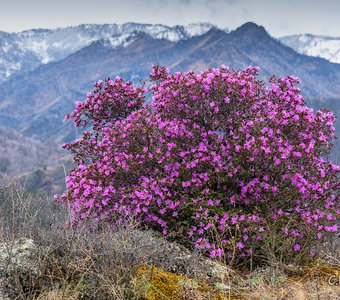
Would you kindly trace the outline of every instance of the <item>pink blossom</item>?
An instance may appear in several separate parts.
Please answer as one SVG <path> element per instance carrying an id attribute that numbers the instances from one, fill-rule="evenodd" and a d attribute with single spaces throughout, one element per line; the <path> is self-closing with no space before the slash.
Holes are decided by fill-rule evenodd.
<path id="1" fill-rule="evenodd" d="M 299 252 L 301 248 L 299 244 L 295 244 L 294 247 L 294 251 L 298 252 L 298 250 Z"/>
<path id="2" fill-rule="evenodd" d="M 238 249 L 243 249 L 244 248 L 244 244 L 242 242 L 238 242 L 237 245 Z"/>

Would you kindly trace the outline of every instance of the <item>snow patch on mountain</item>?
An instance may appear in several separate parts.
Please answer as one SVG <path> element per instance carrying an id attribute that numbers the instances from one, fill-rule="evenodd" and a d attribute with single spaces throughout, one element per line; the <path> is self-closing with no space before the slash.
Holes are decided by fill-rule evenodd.
<path id="1" fill-rule="evenodd" d="M 187 36 L 190 37 L 199 36 L 204 34 L 214 27 L 211 24 L 207 23 L 193 23 L 184 27 L 184 30 Z M 223 30 L 228 33 L 228 29 L 226 28 L 221 29 Z"/>
<path id="2" fill-rule="evenodd" d="M 16 33 L 12 33 L 0 32 L 0 58 L 3 62 L 0 66 L 0 83 L 12 75 L 20 71 L 29 71 L 43 64 L 60 60 L 98 40 L 104 41 L 104 44 L 113 48 L 120 46 L 124 47 L 133 42 L 135 34 L 139 32 L 145 33 L 156 39 L 165 39 L 174 42 L 204 34 L 215 26 L 208 23 L 202 23 L 190 24 L 186 26 L 168 26 L 159 24 L 153 25 L 149 24 L 129 23 L 119 25 L 117 24 L 85 24 L 73 27 L 59 28 L 51 30 L 47 29 L 34 29 Z"/>
<path id="3" fill-rule="evenodd" d="M 120 46 L 125 47 L 129 45 L 131 43 L 136 40 L 136 34 L 123 34 L 120 36 L 113 37 L 115 36 L 113 36 L 103 40 L 103 44 L 107 47 L 111 48 L 115 48 Z"/>
<path id="4" fill-rule="evenodd" d="M 321 57 L 335 63 L 340 63 L 340 38 L 324 36 L 320 36 L 308 34 L 303 34 L 297 35 L 288 36 L 280 38 L 280 41 L 284 44 L 290 47 L 299 53 L 311 56 Z"/>

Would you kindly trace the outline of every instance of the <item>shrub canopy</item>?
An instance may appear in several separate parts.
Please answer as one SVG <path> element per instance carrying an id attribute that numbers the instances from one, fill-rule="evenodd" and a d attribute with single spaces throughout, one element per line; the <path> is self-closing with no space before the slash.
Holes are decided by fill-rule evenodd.
<path id="1" fill-rule="evenodd" d="M 71 151 L 78 166 L 71 173 L 67 180 L 67 192 L 59 198 L 71 205 L 74 222 L 99 221 L 118 222 L 132 216 L 142 224 L 163 232 L 163 234 L 208 252 L 213 257 L 222 257 L 232 262 L 236 262 L 245 257 L 262 253 L 266 244 L 273 252 L 288 251 L 287 255 L 313 251 L 317 241 L 330 234 L 338 235 L 337 218 L 339 214 L 339 167 L 322 159 L 330 151 L 335 133 L 333 125 L 335 117 L 330 111 L 320 110 L 315 113 L 307 107 L 296 84 L 300 81 L 295 77 L 272 78 L 267 87 L 257 78 L 259 69 L 251 67 L 239 72 L 224 66 L 216 69 L 208 69 L 198 74 L 191 72 L 170 74 L 169 70 L 155 65 L 150 76 L 153 83 L 150 88 L 133 86 L 132 82 L 124 82 L 120 77 L 110 80 L 96 82 L 94 92 L 87 95 L 86 101 L 77 103 L 75 111 L 65 118 L 72 118 L 76 126 L 84 126 L 83 138 L 63 146 Z M 152 101 L 148 104 L 145 100 L 148 93 L 152 93 Z"/>

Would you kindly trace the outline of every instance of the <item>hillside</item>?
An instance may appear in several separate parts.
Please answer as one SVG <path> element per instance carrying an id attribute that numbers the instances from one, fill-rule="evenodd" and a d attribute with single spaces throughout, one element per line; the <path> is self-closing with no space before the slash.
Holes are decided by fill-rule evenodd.
<path id="1" fill-rule="evenodd" d="M 61 156 L 61 152 L 45 145 L 31 138 L 29 138 L 13 130 L 0 126 L 0 174 L 17 175 L 27 171 L 41 167 L 41 168 L 45 168 L 48 166 L 55 166 L 59 157 Z"/>

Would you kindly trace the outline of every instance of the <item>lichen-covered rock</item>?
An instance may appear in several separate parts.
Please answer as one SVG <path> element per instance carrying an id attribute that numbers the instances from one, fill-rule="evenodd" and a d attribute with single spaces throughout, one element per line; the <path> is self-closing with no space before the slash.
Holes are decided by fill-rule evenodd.
<path id="1" fill-rule="evenodd" d="M 8 242 L 0 242 L 0 300 L 15 299 L 21 294 L 24 294 L 26 289 L 30 284 L 32 277 L 37 276 L 37 272 L 34 256 L 35 250 L 37 249 L 33 240 L 29 239 L 19 239 Z"/>
<path id="2" fill-rule="evenodd" d="M 4 242 L 0 243 L 0 265 L 8 264 L 9 266 L 20 265 L 31 266 L 30 259 L 32 255 L 36 249 L 36 245 L 32 239 L 18 239 L 11 242 Z"/>

